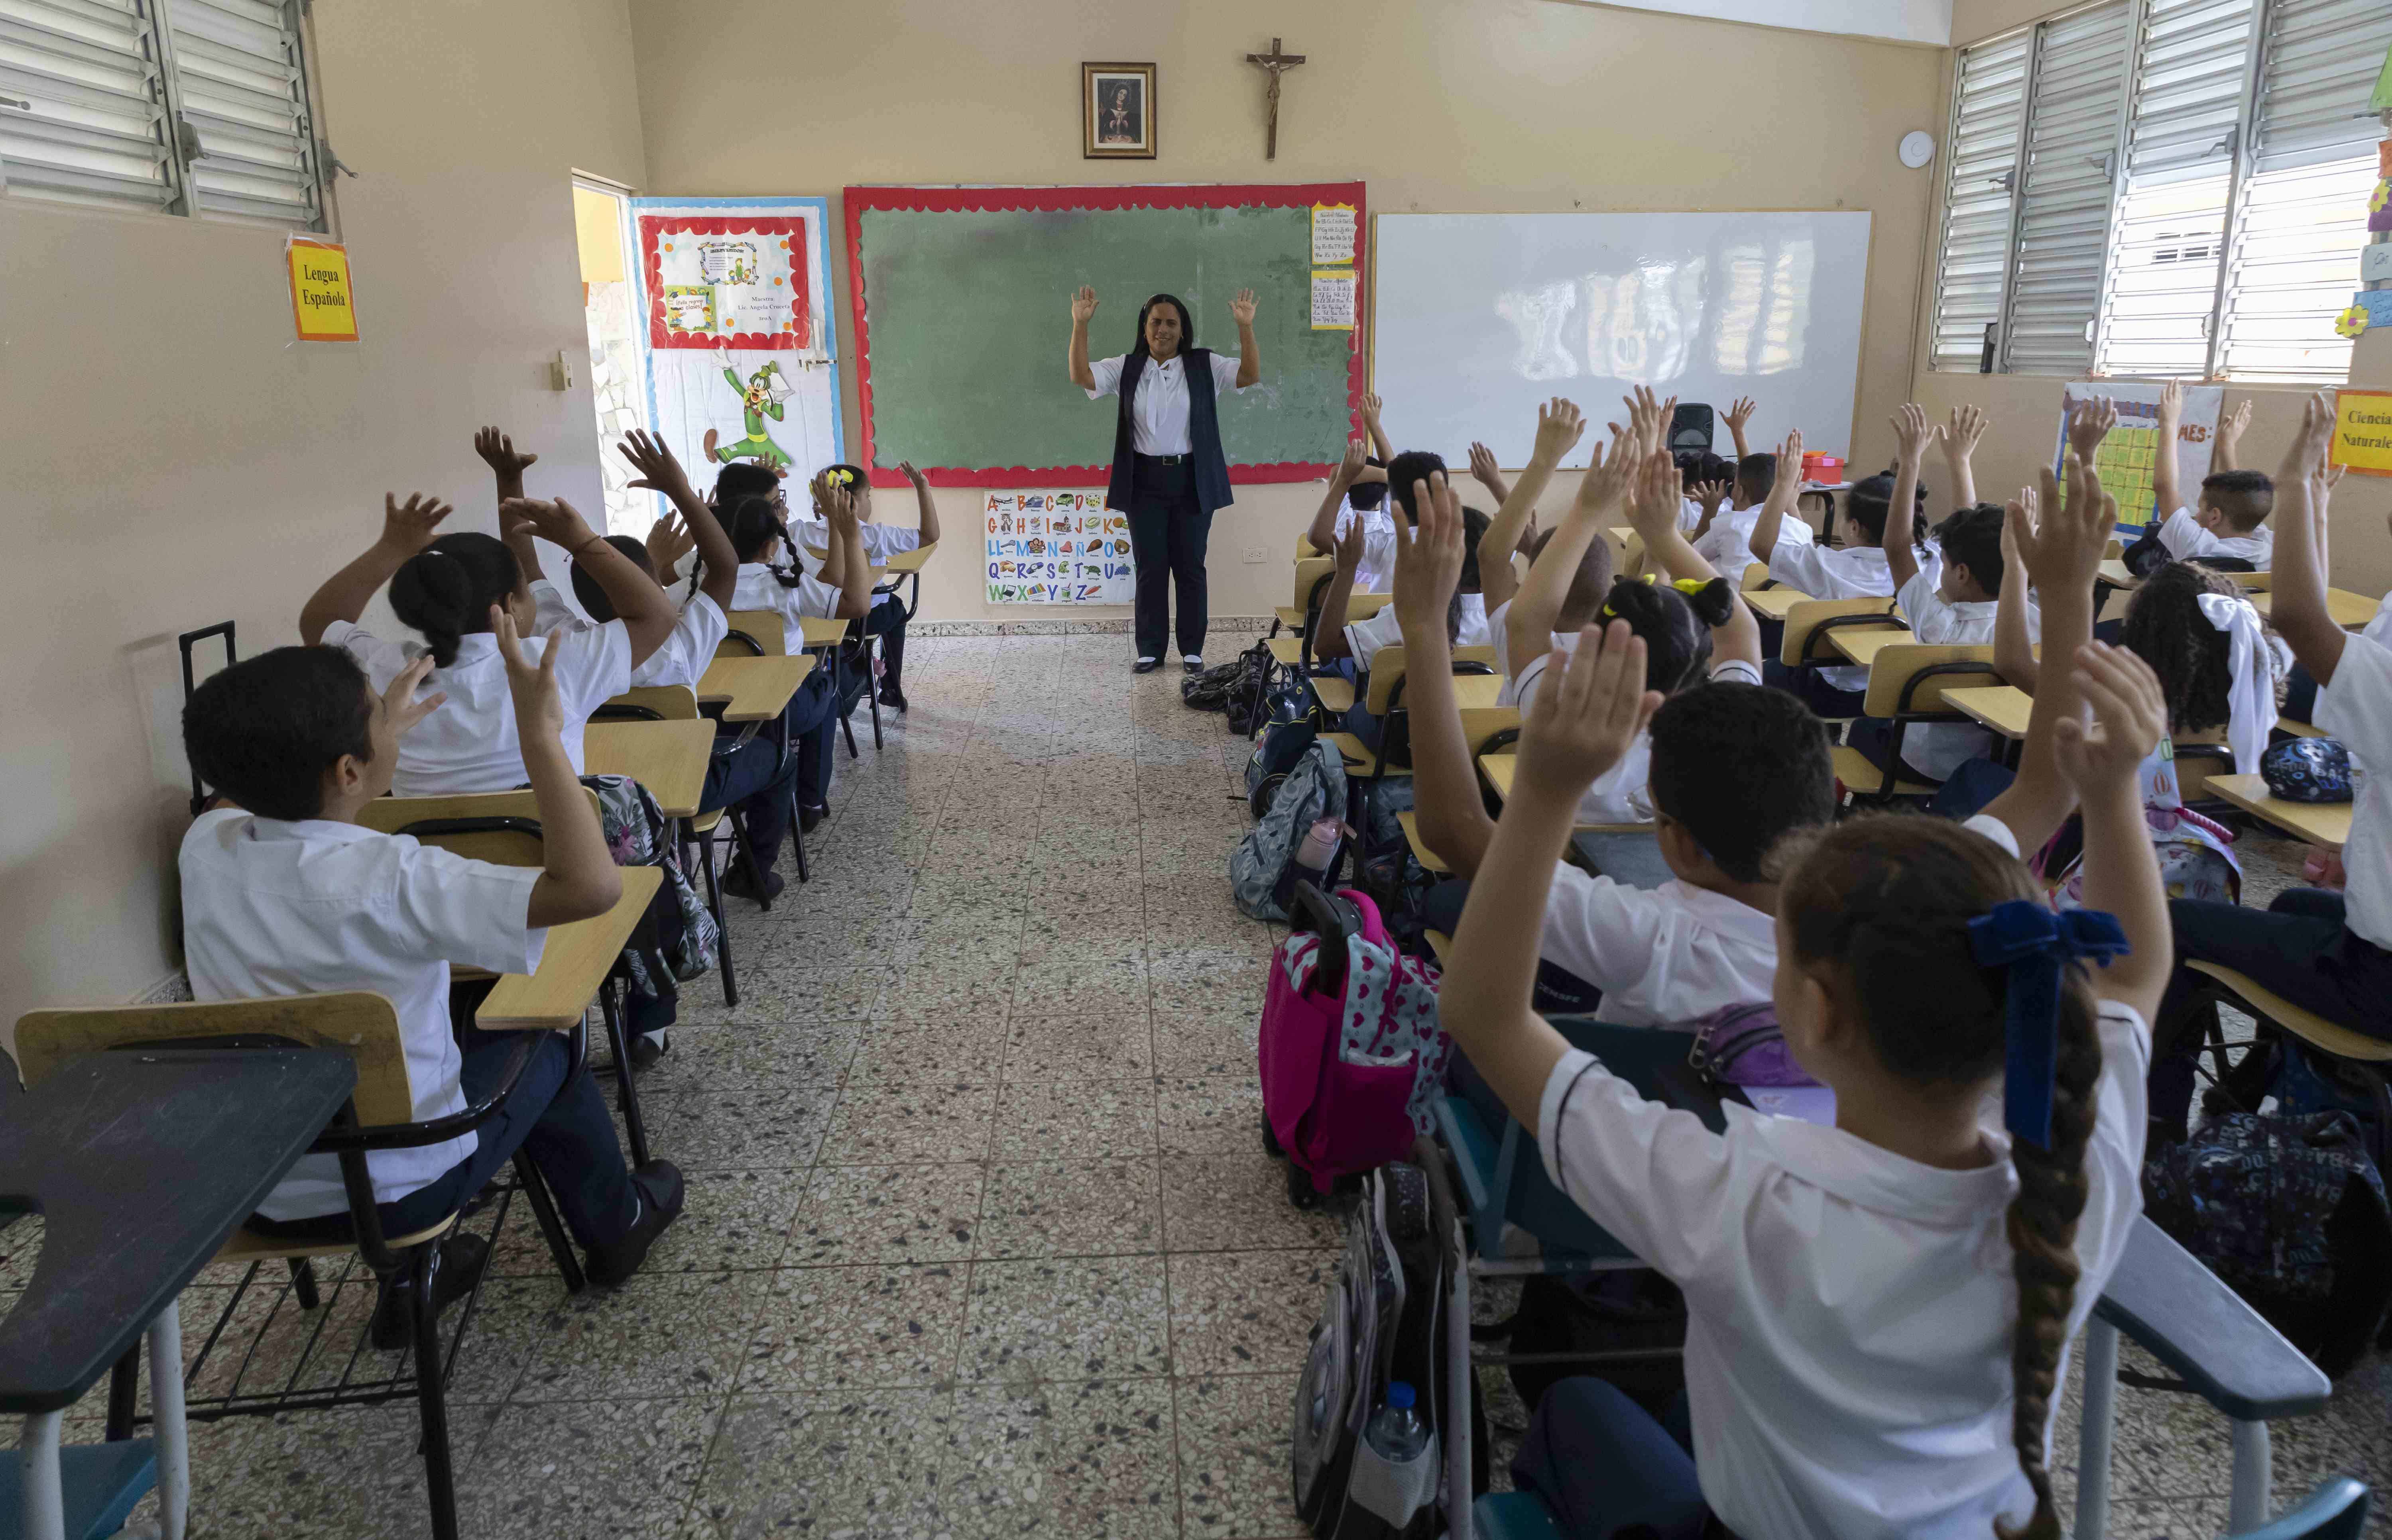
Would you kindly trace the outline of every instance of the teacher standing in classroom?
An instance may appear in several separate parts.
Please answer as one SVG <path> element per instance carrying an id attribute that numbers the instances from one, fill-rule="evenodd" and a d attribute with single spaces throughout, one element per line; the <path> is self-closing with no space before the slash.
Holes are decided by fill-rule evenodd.
<path id="1" fill-rule="evenodd" d="M 1176 635 L 1185 670 L 1199 671 L 1208 618 L 1206 554 L 1212 513 L 1233 500 L 1216 414 L 1218 392 L 1243 390 L 1258 382 L 1261 363 L 1254 329 L 1255 301 L 1252 290 L 1241 291 L 1229 304 L 1240 337 L 1240 356 L 1228 358 L 1194 345 L 1194 324 L 1183 302 L 1170 294 L 1155 294 L 1141 309 L 1133 351 L 1090 363 L 1087 332 L 1098 302 L 1092 288 L 1083 286 L 1072 298 L 1069 362 L 1071 379 L 1093 399 L 1115 394 L 1120 401 L 1106 506 L 1128 514 L 1134 556 L 1136 672 L 1158 669 L 1171 633 L 1168 589 L 1176 588 L 1177 610 Z"/>

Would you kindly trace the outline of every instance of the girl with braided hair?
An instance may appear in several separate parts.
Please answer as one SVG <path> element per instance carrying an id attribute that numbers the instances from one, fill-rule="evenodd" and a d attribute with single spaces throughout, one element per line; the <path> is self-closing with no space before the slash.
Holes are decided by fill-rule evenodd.
<path id="1" fill-rule="evenodd" d="M 2091 580 L 2108 529 L 2097 482 L 2071 465 L 2076 516 L 2035 544 L 2051 654 L 2075 664 L 2039 696 L 2019 781 L 1968 824 L 1915 817 L 1860 818 L 1780 848 L 1774 1006 L 1789 1051 L 1835 1097 L 1833 1127 L 1730 1107 L 1723 1134 L 1653 1101 L 1567 1042 L 1530 1008 L 1541 911 L 1583 787 L 1620 755 L 1661 702 L 1646 685 L 1647 648 L 1620 620 L 1588 637 L 1528 703 L 1514 786 L 1486 859 L 1507 881 L 1475 885 L 1450 954 L 1439 1015 L 1473 1066 L 1536 1137 L 1547 1171 L 1573 1201 L 1684 1291 L 1687 1305 L 1685 1433 L 1675 1435 L 1615 1387 L 1587 1377 L 1560 1381 L 1541 1404 L 1514 1474 L 1578 1537 L 1646 1524 L 1654 1534 L 1865 1539 L 2060 1535 L 2048 1480 L 2049 1414 L 2072 1337 L 2090 1310 L 2138 1217 L 2149 1021 L 2169 970 L 2165 907 L 2141 817 L 2136 768 L 2164 728 L 2159 684 L 2133 654 L 2090 643 Z M 2020 861 L 2081 800 L 2087 848 L 2086 910 L 2051 912 Z"/>

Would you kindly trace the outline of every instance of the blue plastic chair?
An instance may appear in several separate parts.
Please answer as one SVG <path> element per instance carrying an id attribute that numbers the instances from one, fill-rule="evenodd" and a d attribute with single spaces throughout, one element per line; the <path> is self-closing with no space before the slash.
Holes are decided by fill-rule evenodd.
<path id="1" fill-rule="evenodd" d="M 2349 1478 L 2332 1478 L 2315 1491 L 2300 1507 L 2271 1523 L 2230 1536 L 2229 1540 L 2359 1540 L 2365 1527 L 2370 1494 L 2365 1484 Z"/>

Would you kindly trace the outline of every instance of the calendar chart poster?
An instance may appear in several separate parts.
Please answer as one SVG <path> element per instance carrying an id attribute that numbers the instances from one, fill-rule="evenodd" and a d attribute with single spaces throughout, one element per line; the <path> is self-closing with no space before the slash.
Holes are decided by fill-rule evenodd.
<path id="1" fill-rule="evenodd" d="M 988 602 L 994 603 L 1053 604 L 1128 604 L 1134 597 L 1134 576 L 1127 515 L 1105 509 L 1102 491 L 986 493 L 984 511 L 985 574 Z"/>
<path id="2" fill-rule="evenodd" d="M 2054 458 L 2055 470 L 2061 465 L 2067 448 L 2067 419 L 2079 404 L 2106 395 L 2118 407 L 2118 422 L 2095 453 L 2095 469 L 2104 487 L 2116 500 L 2119 522 L 2132 525 L 2162 518 L 2174 510 L 2157 510 L 2153 472 L 2161 449 L 2156 423 L 2161 385 L 2102 381 L 2071 382 L 2065 387 Z M 2224 394 L 2217 386 L 2189 386 L 2184 389 L 2175 446 L 2177 478 L 2182 496 L 2194 496 L 2207 472 Z"/>

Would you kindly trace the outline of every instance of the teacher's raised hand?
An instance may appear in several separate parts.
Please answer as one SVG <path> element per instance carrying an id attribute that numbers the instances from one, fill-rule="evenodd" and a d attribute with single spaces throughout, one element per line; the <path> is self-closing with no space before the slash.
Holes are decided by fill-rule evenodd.
<path id="1" fill-rule="evenodd" d="M 1253 289 L 1240 290 L 1230 302 L 1230 307 L 1233 318 L 1241 328 L 1251 326 L 1255 317 L 1256 300 Z"/>
<path id="2" fill-rule="evenodd" d="M 1083 285 L 1071 298 L 1072 317 L 1075 323 L 1085 323 L 1093 317 L 1099 303 L 1093 287 Z"/>

